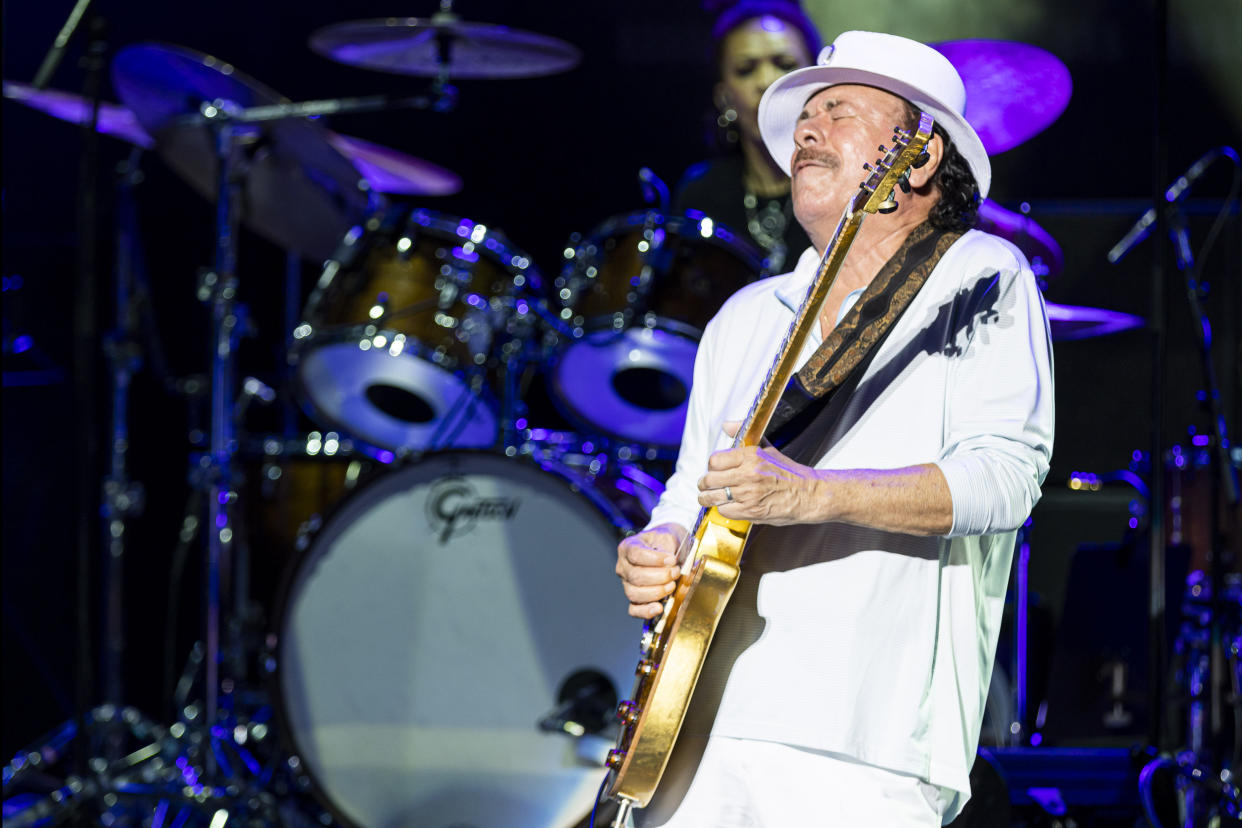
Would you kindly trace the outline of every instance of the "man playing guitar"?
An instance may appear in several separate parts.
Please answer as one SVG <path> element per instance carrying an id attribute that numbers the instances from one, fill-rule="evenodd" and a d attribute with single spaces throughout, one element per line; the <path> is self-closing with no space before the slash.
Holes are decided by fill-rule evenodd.
<path id="1" fill-rule="evenodd" d="M 758 112 L 766 148 L 792 177 L 793 211 L 812 241 L 792 272 L 751 284 L 733 296 L 709 325 L 700 344 L 678 466 L 646 529 L 620 544 L 617 567 L 634 616 L 656 618 L 680 575 L 682 542 L 701 507 L 756 524 L 746 544 L 739 584 L 723 616 L 667 771 L 650 805 L 636 814 L 640 824 L 667 826 L 933 826 L 951 820 L 965 804 L 1001 619 L 1015 535 L 1040 495 L 1053 442 L 1053 383 L 1048 322 L 1029 263 L 1012 244 L 970 228 L 990 182 L 990 164 L 979 138 L 962 116 L 966 103 L 962 80 L 944 56 L 919 42 L 878 33 L 846 32 L 820 53 L 817 65 L 789 72 L 766 91 Z M 796 390 L 805 403 L 767 431 L 771 444 L 730 449 L 731 437 L 755 396 L 842 215 L 895 126 L 910 130 L 922 111 L 935 118 L 935 132 L 895 211 L 869 216 L 860 228 L 800 357 Z"/>

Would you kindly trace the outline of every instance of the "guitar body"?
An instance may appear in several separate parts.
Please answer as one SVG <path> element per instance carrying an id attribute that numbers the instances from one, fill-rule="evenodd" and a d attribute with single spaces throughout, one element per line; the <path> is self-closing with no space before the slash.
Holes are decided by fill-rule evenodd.
<path id="1" fill-rule="evenodd" d="M 642 808 L 650 801 L 667 764 L 718 623 L 738 581 L 740 556 L 750 529 L 749 522 L 727 519 L 711 509 L 698 526 L 688 559 L 689 569 L 683 573 L 660 618 L 648 625 L 643 638 L 635 688 L 629 700 L 617 710 L 623 726 L 617 748 L 609 753 L 608 764 L 615 772 L 608 791 L 610 797 L 627 800 Z"/>

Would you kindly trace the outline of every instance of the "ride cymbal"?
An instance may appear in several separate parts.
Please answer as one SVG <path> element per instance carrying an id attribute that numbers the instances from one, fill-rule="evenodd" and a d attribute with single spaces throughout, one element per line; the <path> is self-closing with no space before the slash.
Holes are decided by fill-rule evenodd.
<path id="1" fill-rule="evenodd" d="M 1105 335 L 1140 327 L 1145 323 L 1141 317 L 1126 313 L 1094 307 L 1069 305 L 1045 302 L 1053 341 L 1069 341 Z"/>
<path id="2" fill-rule="evenodd" d="M 1055 121 L 1068 105 L 1072 90 L 1071 76 L 1065 65 L 1051 53 L 1029 44 L 995 40 L 962 40 L 930 44 L 949 59 L 961 76 L 966 90 L 966 119 L 976 131 L 989 155 L 1001 153 L 1022 143 L 1040 132 Z"/>
<path id="3" fill-rule="evenodd" d="M 1025 215 L 1011 211 L 988 199 L 984 199 L 979 205 L 977 228 L 1008 240 L 1020 249 L 1028 259 L 1036 276 L 1042 281 L 1059 273 L 1063 265 L 1063 256 L 1060 246 L 1051 235 L 1032 219 Z"/>
<path id="4" fill-rule="evenodd" d="M 309 44 L 313 51 L 340 63 L 357 67 L 413 76 L 438 77 L 444 69 L 454 79 L 501 79 L 534 77 L 558 73 L 573 68 L 581 61 L 581 53 L 574 45 L 552 37 L 499 25 L 460 21 L 454 15 L 438 15 L 431 18 L 395 18 L 349 21 L 331 25 L 312 33 Z"/>
<path id="5" fill-rule="evenodd" d="M 259 234 L 281 246 L 319 259 L 330 256 L 340 238 L 372 210 L 370 187 L 349 159 L 332 146 L 326 128 L 306 118 L 289 118 L 259 123 L 236 123 L 235 128 L 242 151 L 238 170 L 242 175 L 241 220 Z M 113 80 L 121 100 L 134 114 L 145 131 L 154 137 L 156 148 L 163 159 L 198 192 L 212 201 L 217 198 L 219 160 L 215 125 L 192 118 L 206 109 L 224 111 L 285 103 L 287 99 L 221 60 L 181 47 L 162 44 L 142 44 L 121 49 L 113 61 Z"/>

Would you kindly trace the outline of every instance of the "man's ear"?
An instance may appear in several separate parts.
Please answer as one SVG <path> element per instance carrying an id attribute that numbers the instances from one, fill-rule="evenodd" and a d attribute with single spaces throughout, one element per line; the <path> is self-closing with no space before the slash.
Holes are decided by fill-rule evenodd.
<path id="1" fill-rule="evenodd" d="M 921 167 L 915 169 L 911 169 L 909 181 L 912 187 L 920 189 L 926 186 L 931 180 L 943 160 L 945 148 L 943 140 L 939 134 L 934 134 L 925 149 L 929 157 L 928 161 Z"/>

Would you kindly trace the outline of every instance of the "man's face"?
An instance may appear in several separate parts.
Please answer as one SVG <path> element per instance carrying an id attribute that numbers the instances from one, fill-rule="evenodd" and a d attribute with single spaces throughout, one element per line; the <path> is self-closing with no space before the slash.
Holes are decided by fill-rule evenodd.
<path id="1" fill-rule="evenodd" d="M 873 163 L 884 154 L 877 149 L 882 144 L 890 146 L 894 127 L 902 124 L 905 116 L 905 103 L 896 95 L 871 87 L 859 85 L 837 85 L 822 90 L 807 100 L 795 129 L 795 150 L 791 160 L 792 190 L 795 214 L 804 226 L 827 221 L 835 226 L 848 200 L 856 194 L 867 174 L 863 167 L 863 163 Z"/>

